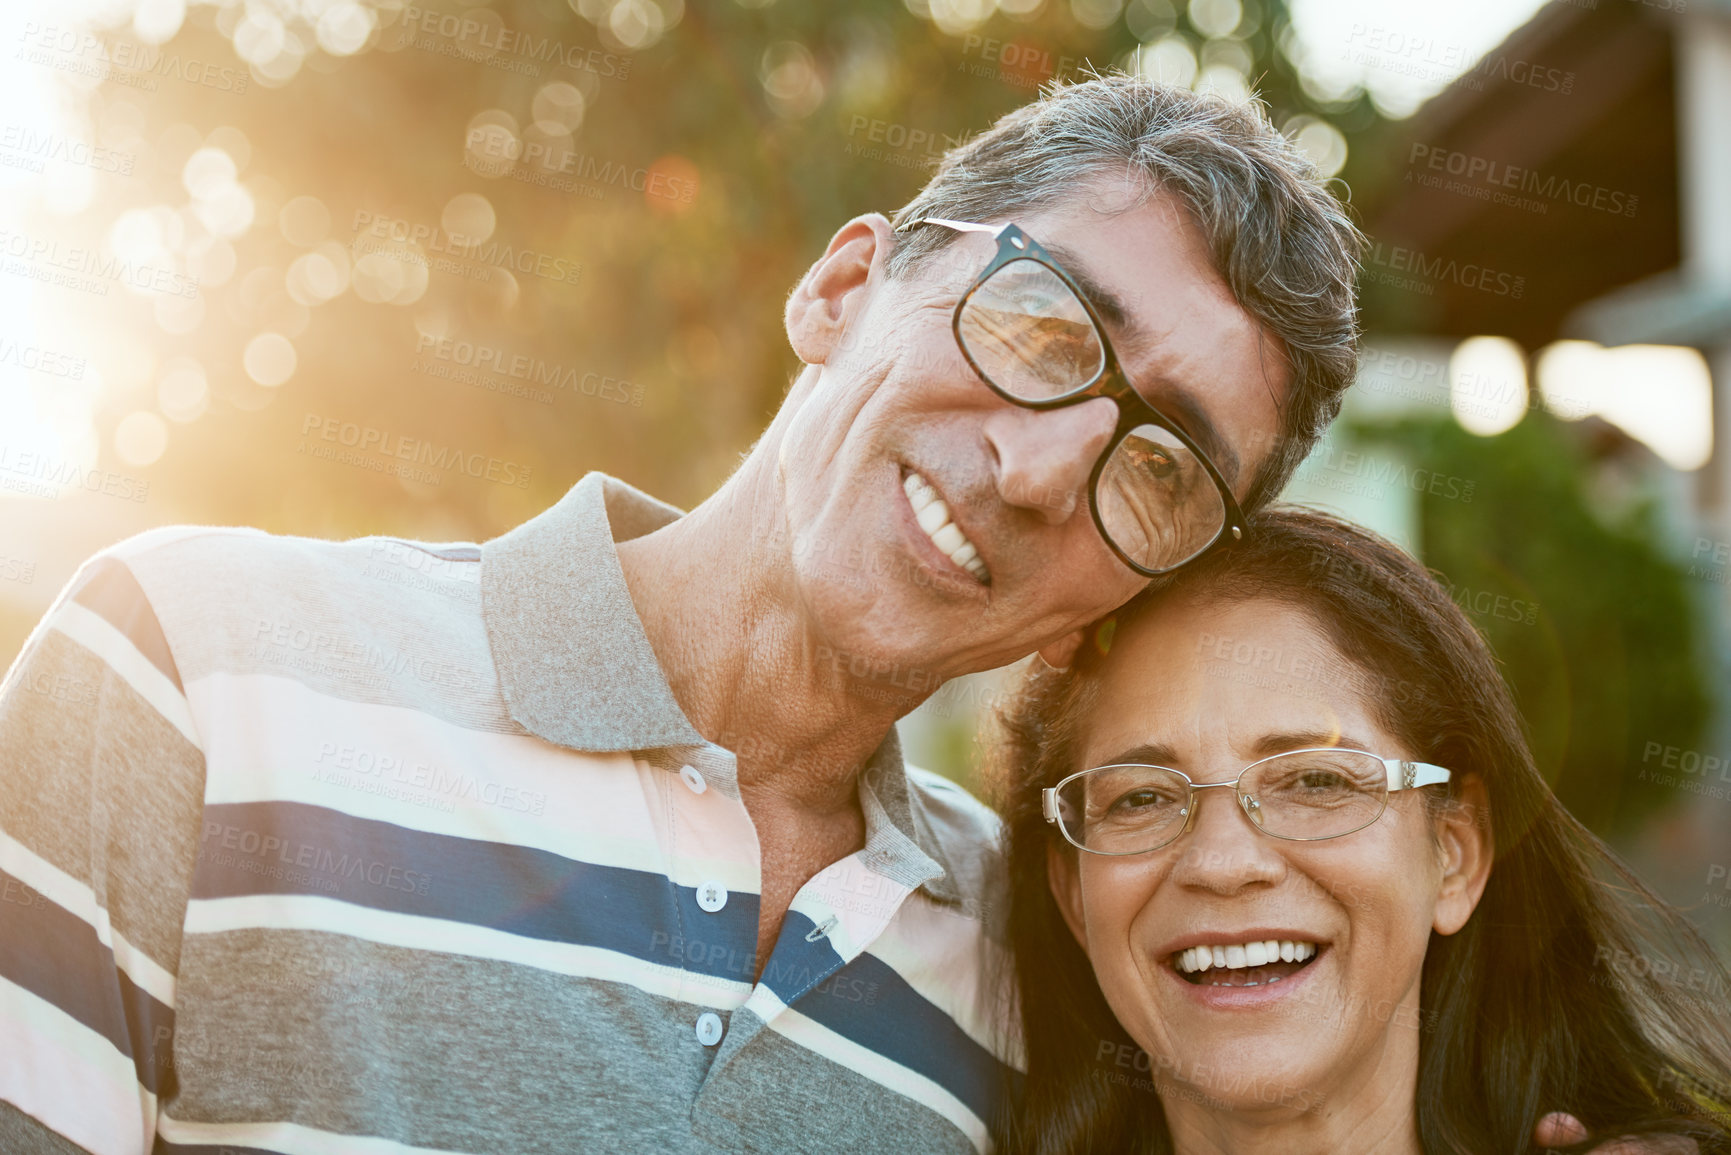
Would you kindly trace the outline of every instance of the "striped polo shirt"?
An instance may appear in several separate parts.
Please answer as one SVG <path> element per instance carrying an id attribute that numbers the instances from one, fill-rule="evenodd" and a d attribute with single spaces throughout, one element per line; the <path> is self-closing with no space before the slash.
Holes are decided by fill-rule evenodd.
<path id="1" fill-rule="evenodd" d="M 996 1104 L 1020 1082 L 1011 982 L 996 923 L 1002 878 L 995 818 L 956 785 L 903 764 L 893 730 L 859 778 L 867 841 L 800 889 L 761 976 L 753 975 L 762 857 L 729 750 L 704 740 L 679 709 L 633 608 L 613 544 L 670 523 L 679 513 L 604 475 L 590 474 L 547 512 L 487 544 L 432 545 L 378 537 L 338 543 L 211 527 L 153 530 L 97 555 L 76 574 L 0 685 L 0 1152 L 374 1154 L 402 1152 L 983 1152 Z"/>

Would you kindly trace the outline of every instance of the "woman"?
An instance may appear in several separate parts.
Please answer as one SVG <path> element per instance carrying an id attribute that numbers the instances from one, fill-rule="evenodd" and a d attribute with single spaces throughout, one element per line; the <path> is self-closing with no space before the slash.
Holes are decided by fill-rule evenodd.
<path id="1" fill-rule="evenodd" d="M 1731 1148 L 1731 1025 L 1725 972 L 1696 932 L 1563 810 L 1536 771 L 1513 704 L 1485 642 L 1422 567 L 1373 534 L 1315 512 L 1284 508 L 1265 513 L 1244 542 L 1200 560 L 1105 623 L 1071 670 L 1035 672 L 1005 719 L 995 788 L 1010 829 L 1012 927 L 1030 1072 L 1017 1116 L 1002 1123 L 1001 1148 L 1011 1152 L 1511 1152 L 1528 1150 L 1543 1111 L 1566 1106 L 1596 1135 L 1663 1133 L 1692 1137 L 1704 1152 Z"/>

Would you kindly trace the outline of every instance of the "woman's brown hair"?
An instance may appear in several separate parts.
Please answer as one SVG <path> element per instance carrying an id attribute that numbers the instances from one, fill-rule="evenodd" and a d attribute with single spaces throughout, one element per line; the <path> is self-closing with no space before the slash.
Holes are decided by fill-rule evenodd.
<path id="1" fill-rule="evenodd" d="M 1309 509 L 1276 506 L 1256 516 L 1245 541 L 1209 555 L 1155 586 L 1100 625 L 1068 671 L 1036 666 L 999 717 L 988 784 L 1009 828 L 1010 922 L 1029 1070 L 1024 1093 L 996 1127 L 1000 1150 L 1010 1153 L 1166 1152 L 1172 1149 L 1151 1069 L 1116 1061 L 1137 1051 L 1105 1002 L 1087 958 L 1066 926 L 1048 887 L 1047 848 L 1057 836 L 1041 815 L 1040 789 L 1079 769 L 1080 742 L 1099 683 L 1111 667 L 1110 636 L 1168 598 L 1280 602 L 1309 614 L 1356 673 L 1379 723 L 1418 759 L 1484 778 L 1496 857 L 1482 900 L 1461 932 L 1431 938 L 1422 970 L 1417 1130 L 1427 1155 L 1528 1151 L 1537 1119 L 1553 1109 L 1572 1112 L 1597 1136 L 1664 1132 L 1691 1137 L 1703 1152 L 1731 1151 L 1731 983 L 1722 964 L 1684 916 L 1639 881 L 1605 844 L 1563 810 L 1535 767 L 1513 700 L 1487 644 L 1430 573 L 1401 550 L 1365 529 Z M 1426 788 L 1441 806 L 1452 786 Z"/>

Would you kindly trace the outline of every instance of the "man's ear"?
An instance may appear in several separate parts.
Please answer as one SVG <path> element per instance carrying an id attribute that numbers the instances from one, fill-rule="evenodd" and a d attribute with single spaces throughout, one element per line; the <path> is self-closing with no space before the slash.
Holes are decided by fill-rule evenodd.
<path id="1" fill-rule="evenodd" d="M 805 364 L 824 364 L 840 345 L 848 324 L 858 313 L 857 304 L 870 284 L 883 276 L 883 265 L 894 245 L 893 229 L 884 215 L 872 213 L 849 220 L 833 237 L 823 256 L 808 270 L 790 295 L 783 318 L 792 350 Z"/>
<path id="2" fill-rule="evenodd" d="M 1049 888 L 1074 938 L 1086 954 L 1087 950 L 1078 865 L 1075 857 L 1053 840 L 1047 846 L 1047 863 Z"/>
<path id="3" fill-rule="evenodd" d="M 1463 776 L 1458 794 L 1447 811 L 1438 821 L 1438 833 L 1443 869 L 1433 920 L 1433 930 L 1442 935 L 1456 934 L 1465 924 L 1482 897 L 1494 859 L 1495 849 L 1490 820 L 1488 792 L 1480 775 L 1473 773 Z"/>

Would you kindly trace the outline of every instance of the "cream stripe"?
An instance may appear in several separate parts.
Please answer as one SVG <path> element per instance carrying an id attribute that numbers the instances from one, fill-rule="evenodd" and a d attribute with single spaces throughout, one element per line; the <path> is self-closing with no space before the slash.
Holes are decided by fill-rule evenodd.
<path id="1" fill-rule="evenodd" d="M 596 947 L 539 940 L 458 922 L 370 909 L 322 896 L 262 895 L 191 901 L 184 926 L 187 934 L 211 934 L 258 928 L 332 933 L 401 948 L 485 958 L 571 976 L 626 984 L 660 997 L 729 1012 L 745 1003 L 752 989 L 750 984 L 687 972 Z"/>
<path id="2" fill-rule="evenodd" d="M 965 1134 L 979 1152 L 987 1152 L 990 1147 L 989 1132 L 984 1122 L 956 1097 L 937 1083 L 843 1036 L 790 1008 L 768 1021 L 768 1028 L 792 1041 L 928 1108 L 948 1120 Z"/>
<path id="3" fill-rule="evenodd" d="M 115 961 L 133 983 L 168 1008 L 174 1007 L 176 984 L 174 975 L 112 928 L 107 911 L 98 904 L 91 887 L 33 853 L 4 832 L 0 830 L 0 867 L 65 910 L 92 926 L 99 941 L 113 953 Z"/>
<path id="4" fill-rule="evenodd" d="M 187 701 L 171 680 L 136 648 L 128 637 L 100 615 L 69 598 L 53 614 L 50 625 L 99 657 L 166 720 L 177 728 L 196 749 L 201 747 Z"/>
<path id="5" fill-rule="evenodd" d="M 133 1061 L 116 1049 L 110 1041 L 36 995 L 0 977 L 0 1096 L 43 1124 L 96 1155 L 143 1155 L 151 1147 L 151 1121 L 156 1115 L 156 1097 L 139 1085 Z"/>
<path id="6" fill-rule="evenodd" d="M 163 1138 L 176 1144 L 226 1147 L 254 1147 L 290 1155 L 463 1155 L 449 1150 L 407 1145 L 393 1140 L 370 1136 L 347 1135 L 311 1128 L 288 1122 L 204 1123 L 177 1120 L 164 1113 L 159 1120 L 158 1131 Z"/>
<path id="7" fill-rule="evenodd" d="M 893 969 L 921 996 L 951 1018 L 976 1044 L 1020 1067 L 1020 1053 L 1009 994 L 992 988 L 993 981 L 1008 982 L 1013 970 L 1008 952 L 982 931 L 979 922 L 950 907 L 933 901 L 918 893 L 903 905 L 898 917 L 870 946 L 870 953 Z M 1015 1053 L 1003 1054 L 1007 1045 Z"/>
<path id="8" fill-rule="evenodd" d="M 581 861 L 666 875 L 684 887 L 715 879 L 732 891 L 756 892 L 759 884 L 755 834 L 741 803 L 711 789 L 697 796 L 674 774 L 634 760 L 629 753 L 578 753 L 530 736 L 480 732 L 453 725 L 408 707 L 361 703 L 323 695 L 296 679 L 260 674 L 215 673 L 188 682 L 187 695 L 206 732 L 207 804 L 294 801 L 431 833 L 531 847 Z M 675 858 L 666 816 L 676 810 L 680 835 Z"/>

